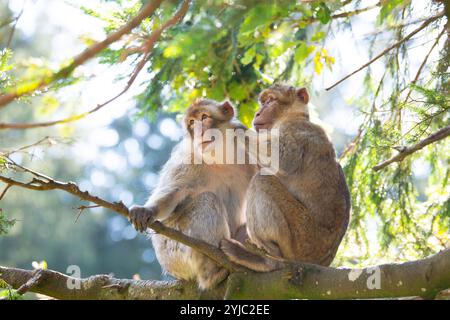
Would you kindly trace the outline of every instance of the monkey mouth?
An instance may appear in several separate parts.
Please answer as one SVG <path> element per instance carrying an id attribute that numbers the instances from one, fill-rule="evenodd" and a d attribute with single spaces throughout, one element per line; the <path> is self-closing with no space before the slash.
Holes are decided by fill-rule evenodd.
<path id="1" fill-rule="evenodd" d="M 202 146 L 204 146 L 208 145 L 213 142 L 215 141 L 215 137 L 214 136 L 209 139 L 211 140 L 203 140 L 201 143 Z"/>
<path id="2" fill-rule="evenodd" d="M 254 123 L 254 126 L 256 130 L 258 130 L 262 128 L 266 128 L 268 125 L 268 123 L 262 123 L 258 122 L 260 123 Z"/>

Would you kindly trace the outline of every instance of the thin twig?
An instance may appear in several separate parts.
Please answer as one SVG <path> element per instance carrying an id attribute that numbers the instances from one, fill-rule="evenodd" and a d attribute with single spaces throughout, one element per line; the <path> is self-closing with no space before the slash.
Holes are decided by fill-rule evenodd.
<path id="1" fill-rule="evenodd" d="M 377 3 L 364 8 L 358 9 L 356 9 L 352 11 L 348 11 L 335 14 L 330 16 L 331 20 L 343 18 L 348 18 L 359 14 L 373 9 L 380 6 L 381 2 Z M 309 17 L 308 19 L 302 20 L 300 21 L 307 23 L 311 23 L 316 22 L 319 20 L 317 18 L 313 17 Z"/>
<path id="2" fill-rule="evenodd" d="M 395 24 L 387 25 L 385 29 L 379 29 L 375 31 L 373 31 L 363 35 L 362 38 L 366 39 L 367 38 L 379 35 L 379 34 L 390 31 L 393 29 L 395 29 L 407 27 L 424 21 L 428 19 L 430 17 L 422 17 L 407 22 Z"/>
<path id="3" fill-rule="evenodd" d="M 18 16 L 17 16 L 15 17 L 14 17 L 9 20 L 5 21 L 1 23 L 0 24 L 0 28 L 2 28 L 14 22 L 18 19 Z"/>
<path id="4" fill-rule="evenodd" d="M 128 82 L 124 89 L 112 98 L 98 105 L 94 108 L 83 113 L 57 120 L 51 121 L 32 123 L 0 123 L 0 130 L 11 129 L 20 129 L 20 130 L 37 128 L 42 127 L 47 127 L 61 124 L 65 124 L 80 120 L 81 119 L 99 110 L 117 99 L 121 96 L 131 87 L 132 83 Z"/>
<path id="5" fill-rule="evenodd" d="M 438 141 L 444 139 L 450 135 L 450 126 L 441 129 L 432 134 L 426 138 L 411 146 L 403 148 L 398 154 L 387 160 L 377 165 L 372 168 L 374 171 L 378 171 L 391 164 L 395 162 L 400 162 L 408 156 L 421 149 L 428 145 Z"/>
<path id="6" fill-rule="evenodd" d="M 438 36 L 423 60 L 411 84 L 412 85 L 416 84 L 419 79 L 421 73 L 427 62 L 429 57 L 434 49 L 438 44 L 441 38 L 447 29 L 444 27 L 440 34 Z M 406 97 L 403 103 L 403 104 L 407 103 L 408 100 L 412 92 L 412 88 L 410 88 Z"/>
<path id="7" fill-rule="evenodd" d="M 347 145 L 342 153 L 339 158 L 339 161 L 341 161 L 350 153 L 354 150 L 360 140 L 362 136 L 363 130 L 363 126 L 360 126 L 360 127 L 357 134 L 348 145 Z"/>
<path id="8" fill-rule="evenodd" d="M 444 16 L 444 12 L 443 11 L 436 15 L 426 20 L 417 28 L 402 39 L 390 46 L 384 50 L 379 54 L 363 65 L 357 69 L 341 79 L 332 85 L 326 88 L 327 91 L 330 90 L 338 85 L 355 74 L 367 67 L 389 52 L 393 49 L 396 48 L 413 37 L 416 34 L 425 28 L 431 23 L 440 18 Z"/>
<path id="9" fill-rule="evenodd" d="M 14 23 L 9 34 L 9 36 L 6 44 L 6 48 L 10 48 L 13 37 L 19 21 L 24 11 L 26 1 L 24 1 L 20 12 L 17 16 L 17 17 L 13 19 Z"/>
<path id="10" fill-rule="evenodd" d="M 55 143 L 54 141 L 58 138 L 52 138 L 48 136 L 45 137 L 31 144 L 20 147 L 10 151 L 1 151 L 0 149 L 0 154 L 2 154 L 7 157 L 11 155 L 12 154 L 21 152 L 34 147 L 42 145 L 46 142 L 48 142 L 50 145 Z"/>
<path id="11" fill-rule="evenodd" d="M 35 123 L 0 123 L 0 130 L 5 129 L 29 129 L 41 127 L 46 127 L 73 122 L 85 117 L 99 110 L 117 99 L 127 92 L 134 82 L 142 69 L 145 65 L 151 52 L 156 42 L 160 37 L 163 31 L 171 27 L 183 19 L 189 8 L 190 2 L 189 0 L 185 0 L 175 15 L 149 36 L 140 50 L 144 53 L 131 75 L 125 87 L 117 95 L 105 102 L 86 112 L 59 120 Z"/>
<path id="12" fill-rule="evenodd" d="M 8 184 L 3 191 L 0 196 L 0 200 L 4 199 L 3 198 L 6 194 L 9 188 L 13 186 L 10 184 Z"/>
<path id="13" fill-rule="evenodd" d="M 84 205 L 82 206 L 78 206 L 80 207 L 76 208 L 78 211 L 76 218 L 75 223 L 77 223 L 80 217 L 84 210 L 89 209 L 101 207 L 98 205 L 84 206 Z"/>
<path id="14" fill-rule="evenodd" d="M 342 18 L 346 18 L 354 16 L 367 11 L 371 10 L 380 6 L 381 4 L 381 2 L 379 2 L 375 4 L 370 6 L 352 11 L 345 12 L 332 15 L 331 18 L 332 19 Z"/>
<path id="15" fill-rule="evenodd" d="M 74 69 L 88 61 L 113 43 L 121 39 L 123 35 L 130 33 L 135 28 L 146 18 L 154 13 L 154 12 L 159 6 L 163 0 L 154 0 L 147 3 L 139 12 L 135 17 L 117 30 L 113 32 L 100 42 L 98 42 L 89 47 L 80 54 L 74 57 L 71 63 L 65 67 L 54 73 L 49 77 L 40 80 L 38 84 L 27 90 L 14 90 L 11 92 L 0 96 L 0 108 L 4 107 L 17 98 L 24 96 L 45 88 L 55 81 L 66 77 L 71 74 Z"/>
<path id="16" fill-rule="evenodd" d="M 393 143 L 397 144 L 399 143 L 399 142 L 416 128 L 424 123 L 428 122 L 426 121 L 430 122 L 436 117 L 448 111 L 449 108 L 445 108 L 445 106 L 443 109 L 437 112 L 427 116 L 426 118 L 418 122 L 409 129 L 406 133 L 402 134 L 402 136 Z M 431 107 L 426 110 L 425 111 L 429 110 Z M 425 102 L 420 101 L 420 102 L 425 103 Z M 415 101 L 413 102 L 417 102 L 419 101 Z"/>
<path id="17" fill-rule="evenodd" d="M 33 272 L 34 274 L 29 280 L 17 289 L 17 293 L 21 295 L 22 295 L 34 287 L 37 286 L 42 279 L 43 273 L 42 269 L 38 269 Z"/>

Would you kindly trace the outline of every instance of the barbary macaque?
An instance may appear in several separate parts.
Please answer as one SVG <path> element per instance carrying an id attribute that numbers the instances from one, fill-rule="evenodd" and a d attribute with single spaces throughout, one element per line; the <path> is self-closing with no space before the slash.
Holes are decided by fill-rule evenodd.
<path id="1" fill-rule="evenodd" d="M 247 128 L 236 119 L 234 109 L 228 101 L 221 103 L 207 99 L 201 99 L 194 102 L 185 113 L 184 120 L 185 137 L 174 149 L 169 160 L 163 167 L 157 186 L 144 206 L 133 206 L 129 213 L 129 219 L 138 231 L 145 231 L 148 225 L 157 220 L 190 236 L 217 246 L 222 238 L 238 238 L 243 229 L 245 235 L 243 204 L 247 188 L 251 179 L 256 172 L 256 166 L 245 164 L 225 164 L 222 159 L 216 159 L 226 143 L 218 145 L 220 139 L 215 139 L 214 130 L 227 139 L 226 132 Z M 208 289 L 215 286 L 227 277 L 229 271 L 220 267 L 206 256 L 184 245 L 159 234 L 151 234 L 151 239 L 158 260 L 165 271 L 178 279 L 196 280 L 201 289 Z"/>
<path id="2" fill-rule="evenodd" d="M 264 129 L 278 129 L 279 151 L 279 171 L 272 175 L 264 175 L 257 173 L 253 178 L 248 189 L 246 215 L 248 235 L 251 243 L 262 249 L 265 255 L 259 255 L 250 251 L 240 243 L 232 239 L 221 240 L 221 248 L 232 261 L 254 270 L 264 272 L 279 268 L 287 261 L 302 261 L 327 266 L 331 264 L 347 228 L 350 214 L 350 195 L 342 169 L 337 161 L 333 146 L 323 129 L 319 126 L 310 122 L 308 109 L 309 95 L 305 88 L 298 88 L 282 85 L 275 85 L 261 92 L 259 98 L 260 108 L 255 115 L 253 122 L 255 129 L 260 132 Z"/>

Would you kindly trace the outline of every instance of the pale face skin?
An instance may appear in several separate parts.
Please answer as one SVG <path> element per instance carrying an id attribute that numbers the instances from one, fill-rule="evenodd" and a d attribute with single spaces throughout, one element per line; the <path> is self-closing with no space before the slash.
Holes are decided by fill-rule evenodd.
<path id="1" fill-rule="evenodd" d="M 202 135 L 201 143 L 199 146 L 204 152 L 208 146 L 214 142 L 214 137 L 205 137 L 205 133 L 210 129 L 217 128 L 219 120 L 215 118 L 214 114 L 207 107 L 202 110 L 196 110 L 188 115 L 185 121 L 185 126 L 193 139 L 194 127 L 195 123 L 201 123 L 201 137 Z M 227 121 L 229 121 L 234 115 L 234 110 L 232 106 L 228 102 L 224 102 L 221 106 L 220 104 L 221 111 L 226 113 Z"/>
<path id="2" fill-rule="evenodd" d="M 259 100 L 260 108 L 256 113 L 254 117 L 253 124 L 256 130 L 266 129 L 268 130 L 272 128 L 276 119 L 280 116 L 278 115 L 284 111 L 281 110 L 279 98 L 276 94 L 269 92 L 265 95 L 263 91 L 261 99 Z M 296 96 L 302 103 L 306 105 L 309 101 L 309 96 L 307 91 L 304 87 L 296 90 Z"/>
<path id="3" fill-rule="evenodd" d="M 276 109 L 276 97 L 271 95 L 265 101 L 260 103 L 260 108 L 256 113 L 253 122 L 254 127 L 258 131 L 262 129 L 270 129 L 273 125 L 274 116 Z"/>

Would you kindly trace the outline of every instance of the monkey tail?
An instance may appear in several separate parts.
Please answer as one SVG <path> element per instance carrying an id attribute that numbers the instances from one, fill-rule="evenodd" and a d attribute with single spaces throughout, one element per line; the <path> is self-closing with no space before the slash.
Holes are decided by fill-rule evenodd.
<path id="1" fill-rule="evenodd" d="M 241 243 L 235 240 L 231 239 L 223 239 L 220 243 L 220 248 L 226 255 L 231 261 L 255 271 L 260 272 L 268 272 L 281 268 L 280 262 L 248 251 Z"/>

